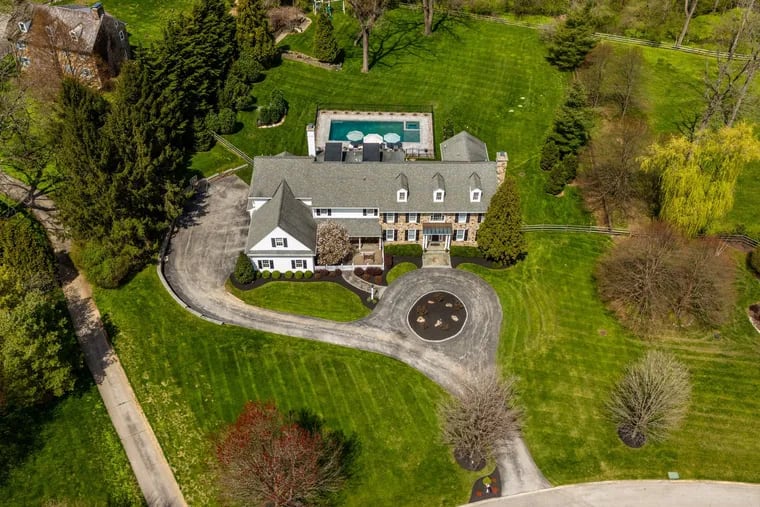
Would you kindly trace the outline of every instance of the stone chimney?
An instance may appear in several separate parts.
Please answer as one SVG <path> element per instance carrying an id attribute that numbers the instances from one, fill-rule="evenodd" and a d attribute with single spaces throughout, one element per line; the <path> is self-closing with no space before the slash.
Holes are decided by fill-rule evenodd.
<path id="1" fill-rule="evenodd" d="M 311 157 L 316 157 L 317 152 L 316 151 L 316 145 L 315 128 L 314 124 L 309 123 L 306 127 L 306 131 L 308 151 L 308 155 Z"/>
<path id="2" fill-rule="evenodd" d="M 102 4 L 102 2 L 96 2 L 90 8 L 94 18 L 99 19 L 103 17 L 104 13 L 104 8 Z"/>
<path id="3" fill-rule="evenodd" d="M 497 179 L 499 186 L 504 180 L 508 163 L 508 155 L 506 151 L 501 151 L 496 153 L 496 163 Z"/>

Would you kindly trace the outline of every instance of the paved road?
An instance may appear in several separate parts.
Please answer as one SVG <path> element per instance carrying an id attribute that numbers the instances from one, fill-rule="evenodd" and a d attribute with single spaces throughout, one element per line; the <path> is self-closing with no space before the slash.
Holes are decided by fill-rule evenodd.
<path id="1" fill-rule="evenodd" d="M 59 237 L 61 231 L 55 216 L 54 203 L 44 195 L 37 195 L 30 207 L 35 216 L 45 226 L 59 262 L 59 273 L 67 303 L 81 348 L 112 422 L 119 436 L 144 497 L 150 506 L 186 506 L 185 500 L 152 429 L 143 412 L 120 362 L 105 333 L 99 312 L 92 298 L 92 289 L 89 283 L 76 271 L 67 254 L 70 245 Z M 26 198 L 27 191 L 23 184 L 0 172 L 0 191 L 14 199 L 19 200 Z"/>
<path id="2" fill-rule="evenodd" d="M 709 481 L 685 481 L 641 480 L 639 481 L 616 481 L 591 483 L 563 486 L 512 496 L 483 501 L 477 504 L 485 507 L 643 507 L 760 507 L 760 485 L 752 484 Z"/>
<path id="3" fill-rule="evenodd" d="M 243 250 L 248 226 L 248 216 L 245 209 L 248 186 L 232 175 L 215 180 L 197 199 L 179 223 L 177 231 L 171 241 L 164 270 L 168 283 L 183 302 L 199 313 L 217 320 L 249 328 L 290 336 L 315 340 L 379 353 L 396 358 L 417 369 L 452 393 L 457 393 L 469 375 L 494 366 L 502 318 L 501 306 L 493 289 L 479 277 L 460 270 L 442 269 L 415 270 L 405 275 L 388 288 L 374 312 L 367 318 L 347 324 L 275 312 L 247 305 L 225 291 L 224 282 L 233 268 L 238 253 Z M 407 311 L 417 299 L 431 290 L 446 290 L 458 296 L 468 310 L 468 319 L 462 331 L 457 337 L 443 343 L 426 343 L 414 335 L 406 323 Z M 505 478 L 505 493 L 512 494 L 544 488 L 549 486 L 533 461 L 523 441 L 519 439 L 508 448 L 500 449 L 499 464 Z"/>

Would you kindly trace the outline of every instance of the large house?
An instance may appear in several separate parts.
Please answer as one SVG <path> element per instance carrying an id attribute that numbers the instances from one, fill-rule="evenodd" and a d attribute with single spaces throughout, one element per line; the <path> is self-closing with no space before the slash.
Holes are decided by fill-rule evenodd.
<path id="1" fill-rule="evenodd" d="M 5 27 L 5 35 L 22 70 L 33 80 L 41 83 L 48 82 L 52 79 L 72 76 L 94 87 L 103 87 L 109 79 L 118 75 L 121 65 L 131 55 L 125 23 L 105 12 L 102 3 L 98 2 L 89 7 L 77 5 L 55 6 L 32 3 L 23 3 L 18 6 Z"/>
<path id="2" fill-rule="evenodd" d="M 254 159 L 255 171 L 250 188 L 247 208 L 252 218 L 245 252 L 258 270 L 313 270 L 315 266 L 317 223 L 332 219 L 344 226 L 357 250 L 346 265 L 383 265 L 383 244 L 399 242 L 421 244 L 423 248 L 449 248 L 452 244 L 475 245 L 478 229 L 492 197 L 503 178 L 507 163 L 507 154 L 500 151 L 496 161 L 489 161 L 485 144 L 464 131 L 441 144 L 442 161 L 431 162 L 397 160 L 389 151 L 389 160 L 347 162 L 342 159 L 329 161 L 285 153 L 275 156 L 261 156 Z"/>

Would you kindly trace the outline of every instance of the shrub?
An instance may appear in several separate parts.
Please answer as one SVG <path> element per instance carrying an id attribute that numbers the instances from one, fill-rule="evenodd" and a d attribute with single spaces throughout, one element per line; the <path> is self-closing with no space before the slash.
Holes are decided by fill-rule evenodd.
<path id="1" fill-rule="evenodd" d="M 466 246 L 460 246 L 452 245 L 450 250 L 450 254 L 452 257 L 473 258 L 483 258 L 483 254 L 478 247 Z"/>
<path id="2" fill-rule="evenodd" d="M 261 64 L 252 53 L 250 49 L 246 48 L 241 51 L 239 58 L 233 64 L 230 71 L 233 74 L 239 75 L 246 83 L 251 84 L 260 79 L 263 72 L 263 67 Z"/>
<path id="3" fill-rule="evenodd" d="M 254 281 L 256 277 L 256 272 L 250 259 L 242 252 L 238 255 L 234 272 L 234 276 L 237 281 L 242 284 L 248 284 Z"/>
<path id="4" fill-rule="evenodd" d="M 677 427 L 685 415 L 690 397 L 691 387 L 687 368 L 671 354 L 659 351 L 649 351 L 641 360 L 628 367 L 624 376 L 613 392 L 607 406 L 611 418 L 617 426 L 618 434 L 623 442 L 632 447 L 641 447 L 647 440 L 662 441 L 668 433 Z"/>
<path id="5" fill-rule="evenodd" d="M 272 111 L 267 107 L 263 107 L 258 109 L 258 123 L 261 125 L 268 125 L 276 122 L 272 120 L 273 116 Z"/>
<path id="6" fill-rule="evenodd" d="M 421 257 L 423 252 L 422 251 L 422 245 L 415 243 L 413 244 L 400 244 L 386 245 L 384 249 L 386 254 L 391 255 L 397 256 L 412 257 Z"/>
<path id="7" fill-rule="evenodd" d="M 229 134 L 233 132 L 235 128 L 237 121 L 237 114 L 233 109 L 225 108 L 220 110 L 218 114 L 219 132 L 221 134 Z"/>
<path id="8" fill-rule="evenodd" d="M 382 284 L 382 276 L 380 275 L 376 275 L 374 278 L 374 283 L 380 285 L 378 284 Z"/>
<path id="9" fill-rule="evenodd" d="M 365 271 L 365 273 L 371 276 L 375 276 L 382 275 L 383 271 L 382 268 L 374 266 L 370 266 L 372 267 L 368 267 Z"/>
<path id="10" fill-rule="evenodd" d="M 317 17 L 315 25 L 314 40 L 314 54 L 317 59 L 323 62 L 334 63 L 338 58 L 340 53 L 340 49 L 334 33 L 334 27 L 329 17 L 324 12 L 320 12 Z"/>
<path id="11" fill-rule="evenodd" d="M 281 274 L 278 270 L 274 270 L 273 272 L 272 270 L 272 279 L 276 279 L 274 280 L 280 279 L 281 275 Z"/>
<path id="12" fill-rule="evenodd" d="M 285 272 L 284 277 L 287 279 L 292 279 L 294 275 L 295 274 L 291 271 L 289 270 Z"/>
<path id="13" fill-rule="evenodd" d="M 361 267 L 356 267 L 354 270 L 354 274 L 357 276 L 361 277 L 364 274 L 365 270 Z"/>
<path id="14" fill-rule="evenodd" d="M 122 252 L 114 254 L 111 248 L 95 242 L 88 242 L 81 249 L 77 249 L 75 253 L 74 260 L 83 268 L 89 281 L 100 287 L 112 289 L 118 287 L 120 283 L 127 275 L 131 268 L 133 260 L 127 253 Z"/>
<path id="15" fill-rule="evenodd" d="M 304 275 L 305 274 L 301 271 L 296 271 L 294 274 L 294 278 L 298 280 L 303 279 Z"/>
<path id="16" fill-rule="evenodd" d="M 749 262 L 749 266 L 760 276 L 760 245 L 750 252 L 748 258 Z"/>
<path id="17" fill-rule="evenodd" d="M 322 279 L 324 275 L 321 273 L 318 272 L 314 274 L 314 279 L 318 280 Z"/>
<path id="18" fill-rule="evenodd" d="M 566 181 L 562 162 L 559 162 L 553 166 L 544 187 L 545 192 L 552 195 L 558 195 L 563 191 Z"/>
<path id="19" fill-rule="evenodd" d="M 366 273 L 362 275 L 362 279 L 365 281 L 369 282 L 371 278 L 371 275 L 367 273 Z"/>
<path id="20" fill-rule="evenodd" d="M 544 145 L 542 149 L 540 162 L 540 166 L 542 170 L 546 171 L 550 171 L 559 160 L 559 150 L 555 142 L 551 140 L 547 140 Z"/>
<path id="21" fill-rule="evenodd" d="M 308 270 L 304 272 L 304 278 L 308 279 L 312 278 L 313 274 L 312 271 Z"/>
<path id="22" fill-rule="evenodd" d="M 272 274 L 270 271 L 266 270 L 264 271 L 263 271 L 261 275 L 263 279 L 270 279 Z"/>

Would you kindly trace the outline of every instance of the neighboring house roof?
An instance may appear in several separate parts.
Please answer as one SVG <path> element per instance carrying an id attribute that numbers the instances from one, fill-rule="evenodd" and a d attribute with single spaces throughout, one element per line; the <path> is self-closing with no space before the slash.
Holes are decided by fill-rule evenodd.
<path id="1" fill-rule="evenodd" d="M 441 159 L 445 161 L 474 162 L 489 161 L 486 144 L 479 139 L 465 131 L 463 131 L 444 141 L 440 145 L 441 155 Z"/>
<path id="2" fill-rule="evenodd" d="M 271 255 L 286 253 L 290 255 L 300 254 L 313 255 L 316 247 L 316 223 L 313 218 L 311 209 L 296 198 L 285 179 L 281 179 L 270 200 L 253 213 L 247 243 L 247 251 L 264 239 L 275 229 L 279 227 L 308 248 L 310 252 L 300 252 L 292 250 L 278 250 L 274 252 L 255 251 L 258 253 Z"/>
<path id="3" fill-rule="evenodd" d="M 350 237 L 354 238 L 367 237 L 380 237 L 383 232 L 377 217 L 372 218 L 364 219 L 347 219 L 325 218 L 316 219 L 317 223 L 331 221 L 335 222 L 344 227 L 348 233 Z"/>
<path id="4" fill-rule="evenodd" d="M 384 212 L 485 212 L 489 202 L 498 186 L 495 162 L 401 162 L 397 163 L 367 162 L 352 164 L 336 162 L 315 162 L 311 157 L 255 157 L 255 170 L 250 189 L 250 197 L 268 199 L 285 178 L 296 197 L 311 200 L 312 207 L 319 208 L 341 207 L 360 208 L 377 208 Z M 433 202 L 433 177 L 437 172 L 445 182 L 446 194 L 443 203 Z M 470 202 L 470 178 L 474 172 L 479 177 L 483 194 L 480 202 Z M 397 203 L 398 179 L 399 172 L 406 176 L 409 191 L 406 203 Z"/>
<path id="5" fill-rule="evenodd" d="M 27 40 L 36 37 L 43 37 L 46 44 L 52 43 L 55 47 L 84 54 L 92 54 L 96 52 L 95 46 L 101 32 L 115 33 L 125 29 L 125 23 L 115 18 L 103 10 L 102 5 L 95 5 L 91 7 L 78 5 L 56 6 L 37 4 L 23 4 L 14 13 L 7 25 L 6 37 L 10 40 Z M 30 22 L 26 34 L 19 29 L 18 24 Z M 50 30 L 56 30 L 53 34 Z"/>

